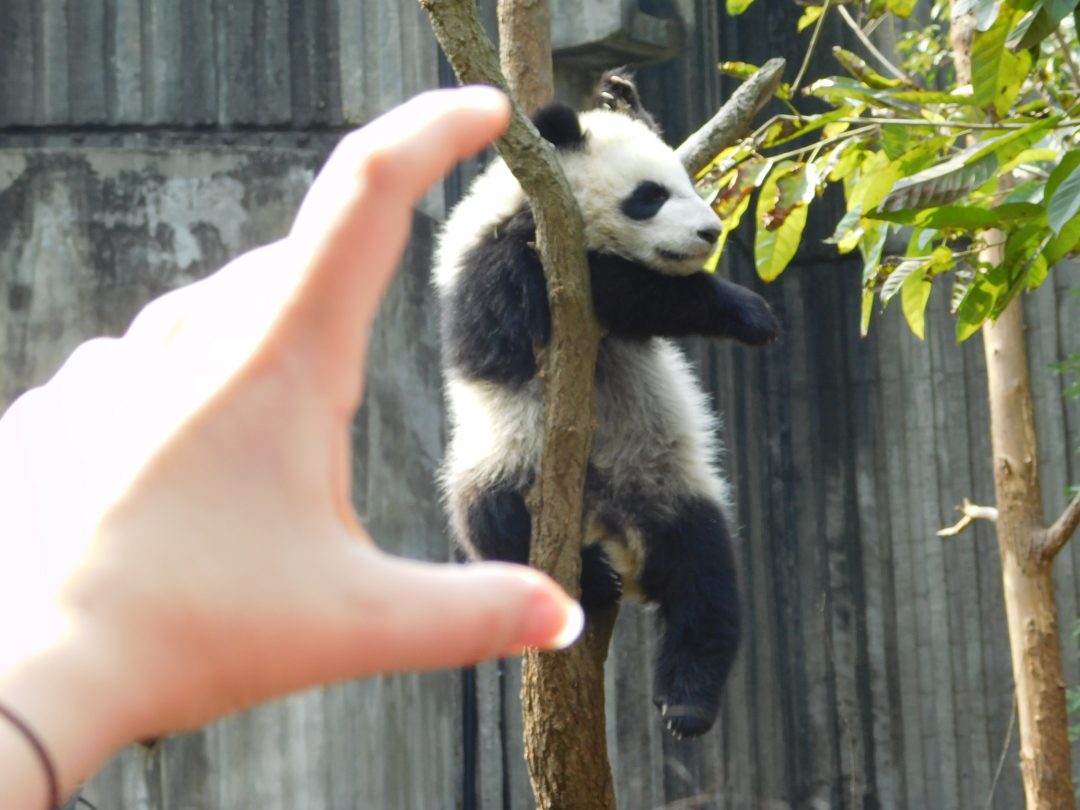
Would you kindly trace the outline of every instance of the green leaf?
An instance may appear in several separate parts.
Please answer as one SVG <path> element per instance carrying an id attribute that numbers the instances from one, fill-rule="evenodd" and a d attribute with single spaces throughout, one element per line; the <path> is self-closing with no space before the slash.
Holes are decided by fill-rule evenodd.
<path id="1" fill-rule="evenodd" d="M 821 15 L 825 6 L 808 6 L 798 21 L 797 26 L 797 31 L 801 32 L 810 26 L 814 24 Z"/>
<path id="2" fill-rule="evenodd" d="M 1057 235 L 1052 237 L 1044 249 L 1043 254 L 1049 266 L 1053 265 L 1069 254 L 1080 252 L 1080 213 L 1066 223 Z"/>
<path id="3" fill-rule="evenodd" d="M 886 6 L 892 13 L 900 17 L 905 18 L 909 17 L 915 8 L 917 0 L 886 0 Z"/>
<path id="4" fill-rule="evenodd" d="M 861 337 L 866 337 L 868 333 L 873 310 L 874 294 L 873 290 L 864 290 L 861 301 L 860 334 Z"/>
<path id="5" fill-rule="evenodd" d="M 1007 47 L 1015 51 L 1029 49 L 1034 47 L 1053 34 L 1057 27 L 1057 23 L 1053 21 L 1043 4 L 1039 4 L 1025 14 L 1008 35 L 1006 42 Z"/>
<path id="6" fill-rule="evenodd" d="M 726 0 L 726 9 L 728 14 L 732 16 L 736 16 L 742 13 L 752 4 L 753 0 Z"/>
<path id="7" fill-rule="evenodd" d="M 999 118 L 1005 117 L 1011 109 L 1021 91 L 1023 83 L 1031 69 L 1033 61 L 1031 51 L 1026 49 L 1015 53 L 1006 49 L 1002 55 L 998 76 L 998 90 L 993 102 L 995 115 Z"/>
<path id="8" fill-rule="evenodd" d="M 881 267 L 881 258 L 889 228 L 885 223 L 870 223 L 863 234 L 859 241 L 859 247 L 864 259 L 864 266 L 862 278 L 863 287 L 866 288 L 874 283 L 880 273 Z"/>
<path id="9" fill-rule="evenodd" d="M 910 148 L 913 140 L 916 136 L 914 128 L 904 125 L 891 125 L 887 124 L 882 127 L 882 147 L 887 156 L 894 160 L 899 157 Z"/>
<path id="10" fill-rule="evenodd" d="M 974 11 L 976 19 L 976 30 L 982 32 L 989 30 L 994 24 L 998 16 L 1001 4 L 1001 0 L 977 0 L 974 4 Z M 954 18 L 961 13 L 954 9 L 953 14 Z"/>
<path id="11" fill-rule="evenodd" d="M 1059 234 L 1069 220 L 1073 218 L 1080 209 L 1080 150 L 1075 150 L 1066 154 L 1062 161 L 1051 174 L 1047 184 L 1047 192 L 1051 195 L 1047 203 L 1048 223 L 1055 235 Z"/>
<path id="12" fill-rule="evenodd" d="M 865 85 L 873 89 L 891 89 L 905 86 L 905 82 L 896 78 L 887 78 L 871 68 L 866 61 L 855 54 L 835 45 L 832 50 L 835 57 L 847 71 Z"/>
<path id="13" fill-rule="evenodd" d="M 995 302 L 1000 291 L 1000 287 L 991 280 L 989 274 L 977 274 L 972 284 L 963 298 L 956 311 L 957 322 L 956 326 L 957 342 L 963 342 L 978 331 L 994 309 Z"/>
<path id="14" fill-rule="evenodd" d="M 940 206 L 956 201 L 996 177 L 1000 167 L 1042 138 L 1047 130 L 1062 120 L 1060 114 L 976 143 L 941 163 L 897 182 L 880 206 L 883 211 L 898 211 L 904 209 L 922 209 Z"/>
<path id="15" fill-rule="evenodd" d="M 998 78 L 1005 47 L 1005 41 L 1011 27 L 1012 17 L 1010 13 L 999 16 L 992 27 L 985 31 L 976 31 L 973 37 L 971 48 L 972 80 L 973 96 L 975 104 L 981 108 L 986 108 L 992 103 L 998 92 Z"/>
<path id="16" fill-rule="evenodd" d="M 823 114 L 806 116 L 793 120 L 787 118 L 777 121 L 765 130 L 755 144 L 757 148 L 767 148 L 782 144 L 827 126 L 841 118 L 853 117 L 854 111 L 852 107 L 842 107 Z"/>
<path id="17" fill-rule="evenodd" d="M 1078 0 L 1044 0 L 1043 5 L 1055 27 L 1067 16 L 1077 8 L 1078 4 Z"/>
<path id="18" fill-rule="evenodd" d="M 755 237 L 755 262 L 759 276 L 766 281 L 772 281 L 780 275 L 796 253 L 807 218 L 807 203 L 813 196 L 815 184 L 809 180 L 806 164 L 789 161 L 783 161 L 775 166 L 761 186 L 756 212 L 758 225 Z"/>
<path id="19" fill-rule="evenodd" d="M 791 211 L 776 230 L 769 230 L 759 225 L 755 238 L 755 263 L 759 276 L 766 282 L 773 281 L 782 273 L 797 251 L 806 222 L 808 208 L 804 205 Z"/>
<path id="20" fill-rule="evenodd" d="M 922 272 L 925 276 L 925 260 L 918 258 L 902 260 L 889 274 L 882 285 L 880 292 L 880 297 L 883 304 L 887 304 L 901 289 L 908 278 L 915 272 Z"/>
<path id="21" fill-rule="evenodd" d="M 911 273 L 903 284 L 901 295 L 901 303 L 904 315 L 911 330 L 920 340 L 924 340 L 925 320 L 925 311 L 933 285 L 931 280 L 927 275 L 924 268 L 919 271 Z"/>

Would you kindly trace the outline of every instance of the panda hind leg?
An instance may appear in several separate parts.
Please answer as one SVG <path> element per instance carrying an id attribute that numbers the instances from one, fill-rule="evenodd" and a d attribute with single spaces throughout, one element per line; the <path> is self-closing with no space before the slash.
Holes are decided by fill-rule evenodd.
<path id="1" fill-rule="evenodd" d="M 640 581 L 646 598 L 658 604 L 663 624 L 663 635 L 657 661 L 654 701 L 671 732 L 678 737 L 700 736 L 711 728 L 718 714 L 723 687 L 731 668 L 739 641 L 739 615 L 736 577 L 731 538 L 719 506 L 704 499 L 691 502 L 680 509 L 676 518 L 646 530 L 646 558 Z"/>
<path id="2" fill-rule="evenodd" d="M 459 511 L 463 511 L 467 550 L 473 558 L 528 564 L 531 535 L 531 519 L 521 491 L 507 487 L 493 487 L 481 490 L 462 500 Z M 582 606 L 588 610 L 610 607 L 621 598 L 621 579 L 599 543 L 583 547 L 580 585 Z"/>

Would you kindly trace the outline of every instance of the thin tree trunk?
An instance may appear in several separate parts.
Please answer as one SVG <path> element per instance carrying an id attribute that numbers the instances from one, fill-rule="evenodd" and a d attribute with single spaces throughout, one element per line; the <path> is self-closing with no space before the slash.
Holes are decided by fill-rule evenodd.
<path id="1" fill-rule="evenodd" d="M 998 320 L 983 327 L 990 406 L 995 485 L 998 516 L 996 525 L 1002 566 L 1005 603 L 1016 692 L 1020 734 L 1020 758 L 1028 810 L 1056 810 L 1074 806 L 1071 754 L 1052 571 L 1053 556 L 1046 553 L 1037 455 L 1021 300 L 1015 299 Z"/>
<path id="2" fill-rule="evenodd" d="M 589 614 L 583 639 L 567 651 L 555 652 L 526 651 L 523 662 L 522 701 L 525 756 L 539 810 L 616 810 L 614 787 L 607 751 L 604 691 L 604 666 L 618 607 Z M 559 380 L 566 375 L 566 365 L 555 348 L 560 330 L 558 310 L 565 292 L 549 286 L 553 321 L 553 344 L 539 357 L 546 398 L 545 451 L 540 475 L 528 499 L 532 522 L 530 564 L 551 574 L 573 593 L 577 593 L 580 570 L 582 492 L 592 430 L 591 420 L 566 422 L 552 413 L 559 397 L 585 401 L 574 408 L 579 412 L 592 413 L 592 366 L 585 370 L 589 378 Z M 546 0 L 498 0 L 501 67 L 515 98 L 526 110 L 535 110 L 553 98 L 550 9 Z M 594 344 L 599 334 L 590 312 L 585 312 Z M 557 529 L 545 511 L 553 509 L 563 516 Z M 567 468 L 550 451 L 558 448 Z M 568 445 L 580 449 L 567 456 L 565 450 Z M 568 327 L 580 331 L 579 325 L 564 324 L 562 332 Z"/>
<path id="3" fill-rule="evenodd" d="M 1022 300 L 1015 298 L 995 322 L 988 322 L 982 329 L 986 361 L 997 516 L 996 523 L 1020 732 L 1020 760 L 1028 810 L 1058 810 L 1075 806 L 1071 756 L 1052 569 L 1053 559 L 1076 526 L 1069 516 L 1073 506 L 1049 532 L 1044 524 Z M 975 21 L 971 14 L 956 15 L 954 2 L 950 36 L 958 85 L 971 82 L 971 50 Z M 1004 233 L 991 230 L 985 236 L 991 246 L 980 253 L 980 262 L 996 267 L 1004 260 Z"/>

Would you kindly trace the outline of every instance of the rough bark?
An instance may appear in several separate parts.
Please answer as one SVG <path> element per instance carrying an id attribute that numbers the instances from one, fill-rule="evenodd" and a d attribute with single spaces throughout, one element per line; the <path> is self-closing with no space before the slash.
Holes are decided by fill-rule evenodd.
<path id="1" fill-rule="evenodd" d="M 690 136 L 675 150 L 692 177 L 704 169 L 721 150 L 733 144 L 747 133 L 754 118 L 773 97 L 781 81 L 786 63 L 783 58 L 774 58 L 769 60 L 742 84 L 714 116 L 696 132 Z"/>
<path id="2" fill-rule="evenodd" d="M 551 13 L 547 0 L 499 0 L 497 7 L 501 68 L 516 99 L 523 108 L 530 111 L 535 110 L 552 100 L 554 91 L 551 40 Z"/>
<path id="3" fill-rule="evenodd" d="M 530 564 L 550 575 L 573 595 L 579 588 L 584 479 L 592 436 L 594 372 L 600 332 L 592 312 L 580 213 L 552 150 L 543 144 L 515 105 L 514 121 L 495 146 L 526 192 L 537 222 L 537 243 L 547 279 L 553 333 L 539 360 L 545 392 L 545 438 L 538 479 L 527 500 L 533 523 Z M 539 809 L 615 810 L 615 799 L 605 737 L 603 667 L 614 619 L 614 610 L 600 617 L 591 616 L 582 642 L 558 654 L 526 651 L 522 691 L 526 756 Z M 521 83 L 512 96 L 531 108 L 551 97 L 550 19 L 544 2 L 533 0 L 528 18 L 517 15 L 512 3 L 500 2 L 500 27 L 506 73 Z M 507 89 L 491 45 L 479 25 L 472 0 L 420 0 L 460 81 L 489 83 Z M 543 33 L 527 26 L 545 25 Z"/>

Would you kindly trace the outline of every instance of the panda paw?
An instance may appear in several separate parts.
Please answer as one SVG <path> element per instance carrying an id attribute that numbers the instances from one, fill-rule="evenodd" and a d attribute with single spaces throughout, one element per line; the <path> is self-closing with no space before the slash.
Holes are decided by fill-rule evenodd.
<path id="1" fill-rule="evenodd" d="M 718 705 L 695 703 L 691 701 L 681 700 L 658 695 L 653 700 L 670 733 L 678 739 L 700 736 L 710 730 L 716 719 L 718 712 Z"/>
<path id="2" fill-rule="evenodd" d="M 724 677 L 722 663 L 699 650 L 686 649 L 674 655 L 661 655 L 657 669 L 654 702 L 670 732 L 677 738 L 701 736 L 712 727 L 718 714 Z"/>
<path id="3" fill-rule="evenodd" d="M 731 309 L 731 316 L 726 329 L 728 336 L 746 345 L 753 346 L 762 346 L 775 340 L 780 335 L 780 325 L 768 304 L 762 297 L 751 291 L 743 289 L 739 299 Z"/>

